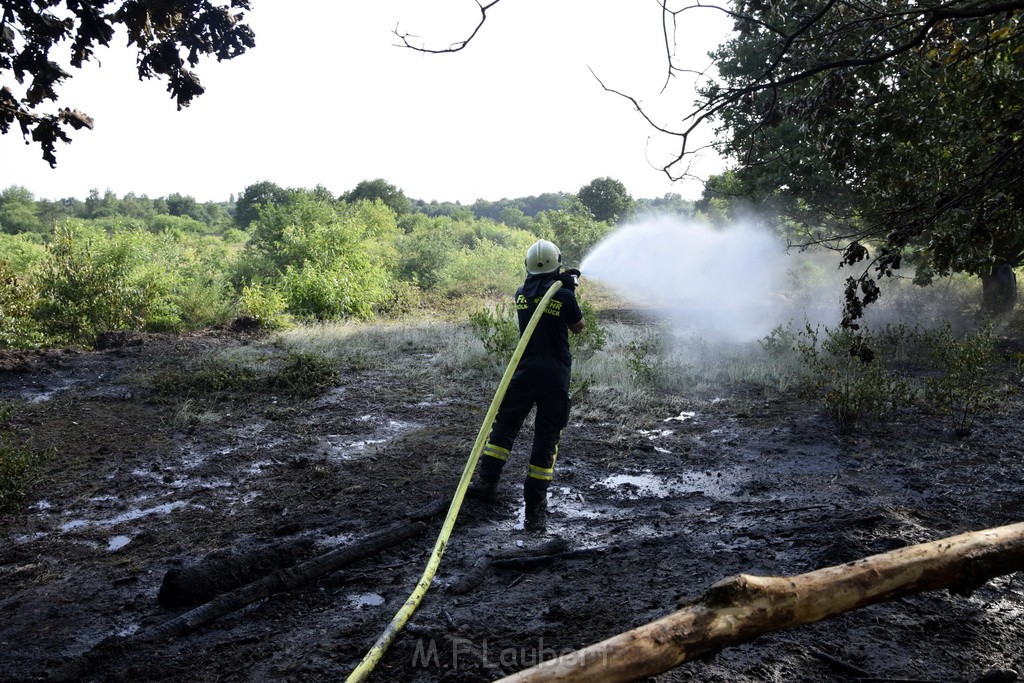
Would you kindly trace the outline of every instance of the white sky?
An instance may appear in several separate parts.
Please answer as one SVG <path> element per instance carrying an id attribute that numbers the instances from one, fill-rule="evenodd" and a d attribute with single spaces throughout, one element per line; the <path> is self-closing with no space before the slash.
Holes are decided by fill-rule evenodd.
<path id="1" fill-rule="evenodd" d="M 49 168 L 36 144 L 25 145 L 18 129 L 0 138 L 0 188 L 23 185 L 39 198 L 86 197 L 92 188 L 159 197 L 178 192 L 205 201 L 223 201 L 257 181 L 270 180 L 288 188 L 323 185 L 338 195 L 364 180 L 382 177 L 414 199 L 463 202 L 575 191 L 595 178 L 608 176 L 621 180 L 636 199 L 673 192 L 695 199 L 703 189 L 698 182 L 671 183 L 659 169 L 677 144 L 654 131 L 626 100 L 602 90 L 588 66 L 608 85 L 666 113 L 662 123 L 676 128 L 693 99 L 690 84 L 678 79 L 678 92 L 659 97 L 666 71 L 659 5 L 655 0 L 506 0 L 494 7 L 476 39 L 462 53 L 426 55 L 396 46 L 395 27 L 420 36 L 431 47 L 441 47 L 468 34 L 480 16 L 474 0 L 255 0 L 247 20 L 256 33 L 256 47 L 233 61 L 202 61 L 197 70 L 207 92 L 179 113 L 161 81 L 138 81 L 134 52 L 119 34 L 111 48 L 96 51 L 102 66 L 80 70 L 61 88 L 59 105 L 80 109 L 95 119 L 95 129 L 73 132 L 73 144 L 57 146 L 57 169 Z M 702 24 L 680 26 L 681 63 L 697 70 L 708 66 L 707 52 L 724 39 L 728 24 L 710 10 L 701 14 Z M 709 155 L 695 169 L 702 178 L 722 170 L 723 163 Z"/>

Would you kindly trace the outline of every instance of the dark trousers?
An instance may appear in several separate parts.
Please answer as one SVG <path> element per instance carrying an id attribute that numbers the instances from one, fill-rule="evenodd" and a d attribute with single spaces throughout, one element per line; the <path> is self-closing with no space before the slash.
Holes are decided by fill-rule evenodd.
<path id="1" fill-rule="evenodd" d="M 520 366 L 513 377 L 495 419 L 480 465 L 482 478 L 493 481 L 497 480 L 526 418 L 532 408 L 536 405 L 535 430 L 525 490 L 528 499 L 532 493 L 539 495 L 546 491 L 548 483 L 552 480 L 561 432 L 567 424 L 570 410 L 569 383 L 569 368 L 551 364 L 529 364 Z"/>

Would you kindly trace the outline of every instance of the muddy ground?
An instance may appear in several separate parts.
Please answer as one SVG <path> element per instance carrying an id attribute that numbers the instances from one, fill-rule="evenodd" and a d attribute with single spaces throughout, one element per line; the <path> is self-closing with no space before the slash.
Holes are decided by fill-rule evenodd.
<path id="1" fill-rule="evenodd" d="M 308 681 L 345 679 L 405 600 L 425 567 L 442 519 L 431 519 L 426 533 L 304 586 L 274 595 L 186 635 L 146 642 L 137 638 L 185 611 L 188 603 L 165 608 L 157 599 L 166 576 L 274 547 L 298 562 L 353 542 L 402 520 L 403 515 L 452 494 L 492 394 L 454 376 L 443 392 L 412 370 L 433 361 L 433 348 L 412 348 L 391 367 L 345 367 L 336 386 L 314 397 L 209 393 L 171 400 L 155 391 L 149 377 L 217 350 L 261 342 L 259 337 L 225 333 L 188 336 L 127 336 L 103 351 L 5 354 L 0 373 L 0 399 L 14 402 L 13 432 L 49 454 L 21 510 L 0 517 L 0 674 L 5 680 Z M 712 395 L 668 395 L 643 409 L 622 408 L 604 420 L 580 419 L 596 412 L 580 405 L 562 441 L 548 537 L 523 532 L 520 495 L 528 439 L 521 438 L 503 484 L 503 500 L 494 508 L 465 505 L 431 591 L 371 677 L 376 681 L 490 681 L 555 654 L 590 644 L 664 615 L 731 574 L 792 575 L 944 536 L 1024 520 L 1020 377 L 1007 373 L 1005 402 L 967 438 L 953 436 L 947 418 L 911 412 L 849 436 L 838 436 L 826 418 L 802 396 L 734 387 Z M 845 681 L 865 678 L 835 659 L 879 679 L 941 681 L 1009 680 L 1024 664 L 1024 578 L 1014 574 L 992 581 L 968 597 L 931 593 L 868 608 L 820 623 L 779 632 L 657 676 L 658 681 Z M 579 552 L 532 566 L 491 567 L 477 587 L 455 591 L 482 552 L 532 546 L 557 535 Z"/>

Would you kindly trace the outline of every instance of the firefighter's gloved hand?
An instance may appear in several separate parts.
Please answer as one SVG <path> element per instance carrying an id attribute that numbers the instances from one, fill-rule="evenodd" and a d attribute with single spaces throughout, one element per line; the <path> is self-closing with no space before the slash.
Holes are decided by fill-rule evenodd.
<path id="1" fill-rule="evenodd" d="M 578 279 L 581 275 L 581 272 L 577 269 L 571 268 L 566 270 L 559 275 L 559 280 L 562 282 L 563 286 L 571 291 L 574 291 L 578 285 Z"/>

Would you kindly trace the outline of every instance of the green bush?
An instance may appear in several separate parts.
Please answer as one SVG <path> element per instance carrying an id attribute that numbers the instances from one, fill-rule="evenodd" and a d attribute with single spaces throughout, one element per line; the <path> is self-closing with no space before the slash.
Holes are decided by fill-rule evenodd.
<path id="1" fill-rule="evenodd" d="M 75 344 L 92 344 L 99 333 L 112 330 L 141 328 L 157 295 L 154 284 L 135 279 L 133 270 L 139 265 L 141 256 L 124 241 L 114 241 L 99 231 L 87 232 L 71 222 L 57 228 L 39 273 L 37 282 L 40 299 L 38 314 L 45 330 L 56 339 Z"/>
<path id="2" fill-rule="evenodd" d="M 267 386 L 270 391 L 298 397 L 311 397 L 321 394 L 337 384 L 339 376 L 338 361 L 312 352 L 293 352 L 288 354 L 279 368 L 268 377 Z"/>
<path id="3" fill-rule="evenodd" d="M 605 329 L 600 323 L 600 318 L 596 308 L 585 299 L 579 296 L 577 298 L 586 324 L 584 330 L 578 334 L 570 334 L 569 338 L 571 351 L 576 361 L 584 361 L 590 358 L 597 352 L 605 348 L 607 344 L 607 335 Z"/>
<path id="4" fill-rule="evenodd" d="M 935 333 L 924 336 L 925 346 L 938 373 L 926 379 L 926 400 L 939 412 L 949 415 L 955 433 L 962 436 L 970 433 L 978 416 L 991 411 L 997 406 L 998 401 L 993 374 L 998 358 L 992 326 L 988 324 L 961 339 L 956 339 L 947 323 Z"/>
<path id="5" fill-rule="evenodd" d="M 629 345 L 624 349 L 624 357 L 626 366 L 634 383 L 641 387 L 651 387 L 655 385 L 662 374 L 665 366 L 665 357 L 664 330 L 645 333 L 630 341 Z"/>
<path id="6" fill-rule="evenodd" d="M 24 233 L 16 235 L 8 235 L 0 233 L 0 260 L 7 261 L 15 273 L 26 274 L 34 268 L 44 259 L 46 252 L 42 238 L 39 234 L 31 233 Z"/>
<path id="7" fill-rule="evenodd" d="M 387 304 L 392 290 L 390 284 L 399 259 L 395 246 L 399 233 L 394 214 L 380 203 L 361 202 L 351 205 L 324 201 L 299 192 L 286 205 L 268 205 L 251 227 L 251 238 L 245 250 L 254 256 L 244 257 L 253 270 L 269 267 L 290 312 L 295 315 L 319 319 L 346 317 L 368 318 Z"/>
<path id="8" fill-rule="evenodd" d="M 110 233 L 85 223 L 69 222 L 58 228 L 35 275 L 39 298 L 36 314 L 44 331 L 60 343 L 91 344 L 100 332 L 124 329 L 170 332 L 222 324 L 234 315 L 234 293 L 225 275 L 232 265 L 232 255 L 220 238 L 180 232 L 155 234 L 138 227 L 123 229 Z"/>
<path id="9" fill-rule="evenodd" d="M 507 295 L 520 285 L 525 274 L 523 264 L 524 255 L 536 238 L 529 233 L 517 230 L 519 234 L 511 245 L 502 245 L 489 240 L 479 240 L 472 247 L 464 246 L 448 253 L 446 262 L 439 275 L 437 288 L 449 294 L 467 293 L 501 295 Z"/>
<path id="10" fill-rule="evenodd" d="M 515 306 L 509 303 L 501 303 L 493 308 L 486 308 L 473 312 L 469 318 L 470 326 L 474 334 L 483 344 L 488 356 L 499 364 L 506 364 L 511 357 L 519 341 L 519 333 Z"/>
<path id="11" fill-rule="evenodd" d="M 0 259 L 0 348 L 25 349 L 38 348 L 44 344 L 46 340 L 33 315 L 37 299 L 35 288 L 24 278 L 19 277 L 6 261 Z"/>
<path id="12" fill-rule="evenodd" d="M 176 367 L 159 372 L 154 376 L 154 386 L 157 392 L 166 395 L 190 395 L 200 393 L 245 392 L 257 392 L 264 386 L 264 381 L 255 364 L 237 358 L 213 357 L 198 360 L 184 367 Z"/>
<path id="13" fill-rule="evenodd" d="M 187 329 L 199 329 L 224 325 L 235 317 L 237 311 L 233 299 L 234 291 L 225 273 L 214 271 L 204 278 L 195 277 L 184 281 L 177 292 L 176 299 L 180 318 Z"/>
<path id="14" fill-rule="evenodd" d="M 807 325 L 805 329 L 795 335 L 794 348 L 800 355 L 806 370 L 805 387 L 821 404 L 828 416 L 840 431 L 851 430 L 867 416 L 881 417 L 889 410 L 909 405 L 913 397 L 913 389 L 908 380 L 888 366 L 887 360 L 898 355 L 898 348 L 907 338 L 902 328 L 889 328 L 880 336 L 865 328 L 858 332 Z"/>
<path id="15" fill-rule="evenodd" d="M 256 320 L 263 329 L 270 330 L 286 329 L 291 326 L 291 320 L 287 313 L 287 303 L 283 295 L 275 289 L 256 283 L 243 288 L 241 293 L 239 307 L 241 313 Z"/>

